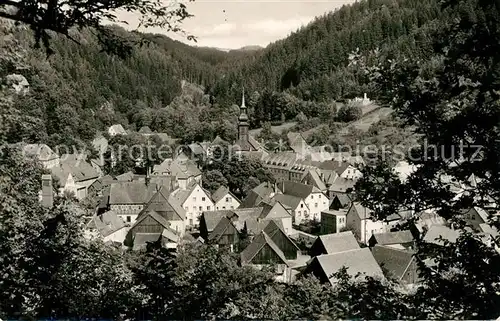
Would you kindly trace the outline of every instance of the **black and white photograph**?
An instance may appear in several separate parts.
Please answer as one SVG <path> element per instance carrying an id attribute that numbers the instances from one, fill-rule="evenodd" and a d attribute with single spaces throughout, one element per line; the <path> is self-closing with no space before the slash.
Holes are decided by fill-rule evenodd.
<path id="1" fill-rule="evenodd" d="M 0 0 L 0 320 L 192 321 L 211 320 L 500 320 L 500 0 Z"/>

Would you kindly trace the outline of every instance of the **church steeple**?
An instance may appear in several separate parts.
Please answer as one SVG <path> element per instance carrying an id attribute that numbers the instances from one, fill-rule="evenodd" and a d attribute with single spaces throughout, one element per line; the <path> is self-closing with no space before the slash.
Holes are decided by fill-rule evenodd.
<path id="1" fill-rule="evenodd" d="M 238 120 L 239 121 L 238 126 L 238 142 L 242 150 L 249 150 L 250 148 L 248 133 L 249 127 L 249 119 L 246 111 L 244 87 L 243 86 L 242 93 L 242 99 L 240 109 L 240 114 Z"/>
<path id="2" fill-rule="evenodd" d="M 242 93 L 242 99 L 240 109 L 239 123 L 240 127 L 242 124 L 248 126 L 248 116 L 246 110 L 247 109 L 245 103 L 245 93 L 244 88 L 243 86 Z"/>
<path id="3" fill-rule="evenodd" d="M 245 91 L 243 86 L 242 91 L 242 97 L 241 108 L 242 108 L 246 109 L 245 102 Z"/>

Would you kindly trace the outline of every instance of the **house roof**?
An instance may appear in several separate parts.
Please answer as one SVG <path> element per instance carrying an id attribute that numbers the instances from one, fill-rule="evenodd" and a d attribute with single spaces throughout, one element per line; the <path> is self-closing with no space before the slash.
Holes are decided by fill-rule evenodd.
<path id="1" fill-rule="evenodd" d="M 410 266 L 415 259 L 413 251 L 398 249 L 392 247 L 379 245 L 377 244 L 372 248 L 372 252 L 373 256 L 380 267 L 398 280 L 402 279 L 406 271 L 411 268 L 416 269 L 416 265 Z"/>
<path id="2" fill-rule="evenodd" d="M 161 235 L 164 238 L 172 242 L 177 243 L 179 242 L 180 238 L 180 237 L 175 231 L 170 228 L 164 228 Z"/>
<path id="3" fill-rule="evenodd" d="M 186 201 L 196 188 L 199 188 L 206 193 L 206 197 L 211 198 L 209 192 L 203 188 L 197 183 L 196 183 L 187 189 L 178 189 L 174 191 L 171 195 L 171 198 L 175 199 L 180 206 L 183 206 Z"/>
<path id="4" fill-rule="evenodd" d="M 335 177 L 335 179 L 331 182 L 329 188 L 328 186 L 329 191 L 341 193 L 346 193 L 349 188 L 354 188 L 355 184 L 356 184 L 356 180 L 348 179 L 343 178 L 339 176 L 340 177 Z"/>
<path id="5" fill-rule="evenodd" d="M 220 220 L 208 237 L 209 241 L 215 241 L 219 240 L 220 237 L 224 235 L 224 234 L 232 224 L 233 228 L 234 226 L 230 219 L 224 216 Z"/>
<path id="6" fill-rule="evenodd" d="M 149 201 L 154 194 L 156 193 L 157 189 L 157 184 L 151 184 L 147 185 L 143 182 L 139 181 L 133 181 L 131 182 L 120 182 L 114 183 L 110 185 L 109 198 L 109 204 L 143 204 Z"/>
<path id="7" fill-rule="evenodd" d="M 193 144 L 189 144 L 188 146 L 192 153 L 196 155 L 204 155 L 205 153 L 205 149 L 198 143 L 191 143 Z"/>
<path id="8" fill-rule="evenodd" d="M 99 178 L 89 186 L 89 188 L 91 187 L 95 189 L 96 190 L 101 190 L 105 187 L 110 185 L 113 181 L 115 181 L 112 176 L 108 175 L 106 175 L 104 176 Z"/>
<path id="9" fill-rule="evenodd" d="M 253 189 L 247 193 L 247 197 L 242 200 L 239 208 L 248 208 L 257 206 L 260 202 L 264 201 L 268 201 L 271 194 L 274 193 L 274 187 L 271 183 L 267 182 L 263 182 Z"/>
<path id="10" fill-rule="evenodd" d="M 350 167 L 353 167 L 348 162 L 335 160 L 330 160 L 328 161 L 322 162 L 319 166 L 320 169 L 328 170 L 332 170 L 336 172 L 336 173 L 340 175 Z"/>
<path id="11" fill-rule="evenodd" d="M 186 179 L 190 177 L 195 177 L 201 175 L 201 172 L 195 162 L 189 159 L 178 159 L 180 158 L 173 159 L 169 158 L 164 160 L 160 165 L 154 165 L 153 170 L 154 173 L 159 174 L 167 173 L 168 175 L 172 175 L 178 178 L 182 179 Z"/>
<path id="12" fill-rule="evenodd" d="M 281 152 L 277 153 L 274 153 L 270 154 L 262 160 L 265 165 L 267 166 L 276 167 L 280 167 L 285 169 L 290 168 L 294 165 L 297 159 L 297 154 L 293 152 Z"/>
<path id="13" fill-rule="evenodd" d="M 108 130 L 109 134 L 112 131 L 116 132 L 118 134 L 127 134 L 127 133 L 121 124 L 115 124 L 111 126 L 110 126 Z"/>
<path id="14" fill-rule="evenodd" d="M 25 155 L 37 157 L 38 160 L 43 161 L 49 161 L 55 159 L 59 157 L 48 145 L 44 144 L 28 144 L 23 147 L 23 151 Z"/>
<path id="15" fill-rule="evenodd" d="M 149 126 L 143 126 L 139 129 L 138 133 L 145 134 L 151 134 L 152 132 L 152 131 Z"/>
<path id="16" fill-rule="evenodd" d="M 212 145 L 227 145 L 228 143 L 228 142 L 224 140 L 218 135 L 217 135 L 215 139 L 212 141 Z"/>
<path id="17" fill-rule="evenodd" d="M 106 150 L 108 146 L 108 141 L 105 137 L 101 136 L 97 137 L 91 143 L 94 149 L 101 154 L 105 153 Z"/>
<path id="18" fill-rule="evenodd" d="M 373 211 L 370 209 L 363 206 L 358 202 L 353 202 L 351 206 L 353 207 L 356 212 L 356 213 L 361 220 L 366 219 L 370 219 Z"/>
<path id="19" fill-rule="evenodd" d="M 126 181 L 130 182 L 131 181 L 135 178 L 135 174 L 131 171 L 128 171 L 128 172 L 118 175 L 114 178 L 119 181 Z"/>
<path id="20" fill-rule="evenodd" d="M 277 201 L 272 204 L 274 205 L 263 203 L 262 205 L 263 209 L 259 217 L 259 218 L 263 219 L 280 218 L 286 218 L 291 217 L 291 215 L 283 205 L 283 204 Z"/>
<path id="21" fill-rule="evenodd" d="M 343 232 L 332 234 L 322 235 L 317 238 L 321 241 L 328 255 L 330 254 L 342 252 L 350 250 L 359 249 L 360 247 L 353 234 L 351 230 Z"/>
<path id="22" fill-rule="evenodd" d="M 235 213 L 231 210 L 218 210 L 216 211 L 206 211 L 202 213 L 202 219 L 204 220 L 207 230 L 209 233 L 213 231 L 221 219 L 225 217 L 232 217 Z"/>
<path id="23" fill-rule="evenodd" d="M 315 193 L 321 193 L 321 191 L 317 187 L 312 185 L 308 185 L 291 181 L 283 181 L 278 184 L 278 187 L 281 192 L 286 195 L 290 195 L 304 199 L 306 199 L 310 194 Z"/>
<path id="24" fill-rule="evenodd" d="M 121 229 L 127 227 L 123 220 L 119 217 L 117 215 L 114 211 L 108 211 L 100 215 L 94 215 L 91 222 L 90 226 L 96 229 L 102 237 L 106 237 L 112 234 Z"/>
<path id="25" fill-rule="evenodd" d="M 283 229 L 281 222 L 273 221 L 275 220 L 271 220 L 266 222 L 266 226 L 264 227 L 263 232 L 267 235 L 272 239 L 273 239 L 275 235 L 279 233 L 286 239 L 293 244 L 296 249 L 300 250 L 298 246 L 292 241 Z"/>
<path id="26" fill-rule="evenodd" d="M 483 233 L 486 233 L 492 235 L 493 237 L 497 237 L 499 235 L 499 231 L 493 226 L 490 225 L 486 223 L 482 223 L 478 225 L 480 226 L 479 227 Z"/>
<path id="27" fill-rule="evenodd" d="M 302 198 L 291 195 L 281 194 L 278 194 L 274 195 L 273 199 L 285 205 L 285 206 L 289 206 L 292 209 L 296 209 L 302 200 Z"/>
<path id="28" fill-rule="evenodd" d="M 354 278 L 359 273 L 363 273 L 368 276 L 377 277 L 384 277 L 382 270 L 373 256 L 369 248 L 360 248 L 337 253 L 317 256 L 312 261 L 316 260 L 323 271 L 328 278 L 331 284 L 335 284 L 335 280 L 332 276 L 332 274 L 338 272 L 344 265 L 347 269 L 347 273 Z"/>
<path id="29" fill-rule="evenodd" d="M 98 171 L 90 164 L 85 160 L 86 156 L 81 154 L 80 155 L 74 154 L 63 154 L 60 159 L 60 166 L 50 168 L 52 174 L 58 178 L 62 186 L 64 186 L 70 174 L 72 175 L 73 179 L 77 182 L 83 181 L 91 179 L 97 179 L 99 175 Z"/>
<path id="30" fill-rule="evenodd" d="M 381 233 L 376 233 L 371 236 L 376 240 L 377 244 L 382 245 L 401 244 L 413 242 L 414 238 L 412 234 L 409 230 L 404 230 L 406 231 L 401 231 Z"/>
<path id="31" fill-rule="evenodd" d="M 216 203 L 220 201 L 222 199 L 228 194 L 230 195 L 239 202 L 239 201 L 234 194 L 231 193 L 228 187 L 224 186 L 220 186 L 212 195 L 212 199 L 214 203 Z"/>
<path id="32" fill-rule="evenodd" d="M 264 248 L 266 244 L 270 247 L 273 252 L 280 258 L 281 262 L 274 262 L 279 263 L 288 264 L 284 254 L 281 250 L 263 230 L 260 234 L 256 235 L 252 241 L 241 253 L 241 260 L 242 264 L 251 264 L 252 259 Z"/>
<path id="33" fill-rule="evenodd" d="M 314 186 L 318 188 L 319 190 L 323 191 L 327 189 L 325 183 L 322 179 L 320 175 L 322 175 L 315 169 L 308 169 L 307 172 L 306 171 L 303 181 L 307 177 L 311 178 L 310 179 L 309 184 Z"/>
<path id="34" fill-rule="evenodd" d="M 163 186 L 155 193 L 144 207 L 144 208 L 139 215 L 140 218 L 142 214 L 152 211 L 159 214 L 168 221 L 172 221 L 185 220 L 186 214 L 185 210 L 173 199 L 170 196 L 168 187 Z"/>
<path id="35" fill-rule="evenodd" d="M 350 204 L 352 201 L 348 194 L 342 193 L 336 193 L 334 199 L 336 199 L 339 201 L 340 205 L 344 207 Z"/>
<path id="36" fill-rule="evenodd" d="M 456 241 L 460 235 L 460 232 L 456 230 L 453 230 L 445 226 L 435 225 L 434 225 L 429 228 L 423 239 L 423 241 L 440 245 L 442 245 L 442 241 L 435 240 L 441 236 L 442 236 L 442 238 L 451 242 L 456 242 Z"/>

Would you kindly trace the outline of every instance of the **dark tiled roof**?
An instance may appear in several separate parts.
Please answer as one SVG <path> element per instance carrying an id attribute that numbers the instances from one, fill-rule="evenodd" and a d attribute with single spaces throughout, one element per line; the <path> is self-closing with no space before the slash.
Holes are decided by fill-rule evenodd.
<path id="1" fill-rule="evenodd" d="M 276 201 L 274 205 L 266 204 L 264 202 L 263 206 L 262 204 L 263 210 L 261 213 L 259 218 L 263 219 L 270 218 L 286 218 L 291 217 L 291 214 L 286 209 L 280 202 Z"/>
<path id="2" fill-rule="evenodd" d="M 151 134 L 152 132 L 152 131 L 148 126 L 144 126 L 140 128 L 138 132 L 142 134 Z"/>
<path id="3" fill-rule="evenodd" d="M 219 222 L 210 234 L 208 239 L 212 242 L 215 241 L 219 240 L 220 237 L 224 235 L 224 234 L 227 230 L 232 224 L 231 220 L 226 217 L 222 217 Z"/>
<path id="4" fill-rule="evenodd" d="M 215 211 L 206 211 L 202 213 L 202 218 L 204 221 L 206 225 L 207 229 L 209 233 L 213 231 L 221 219 L 225 217 L 231 217 L 235 213 L 231 210 L 219 210 Z"/>
<path id="5" fill-rule="evenodd" d="M 342 193 L 337 193 L 335 196 L 336 200 L 337 198 L 342 207 L 344 207 L 350 204 L 352 200 L 351 199 L 349 196 L 349 195 Z"/>
<path id="6" fill-rule="evenodd" d="M 392 276 L 396 278 L 397 280 L 401 280 L 405 273 L 409 268 L 416 269 L 416 265 L 412 263 L 414 259 L 414 252 L 406 250 L 397 249 L 387 246 L 375 245 L 372 249 L 373 256 L 382 269 L 388 272 Z"/>
<path id="7" fill-rule="evenodd" d="M 133 240 L 133 250 L 135 251 L 143 249 L 147 246 L 147 243 L 154 242 L 158 241 L 161 238 L 162 234 L 158 233 L 136 233 Z"/>
<path id="8" fill-rule="evenodd" d="M 269 264 L 273 263 L 277 263 L 288 264 L 284 254 L 281 249 L 277 246 L 265 232 L 262 232 L 253 238 L 252 242 L 241 252 L 241 260 L 242 264 L 251 264 L 252 259 L 264 248 L 266 244 L 270 247 L 273 252 L 280 258 L 281 262 L 269 262 Z"/>
<path id="9" fill-rule="evenodd" d="M 169 221 L 185 220 L 185 210 L 173 199 L 169 195 L 169 191 L 167 187 L 162 187 L 153 195 L 139 215 L 139 217 L 145 213 L 152 211 L 158 213 L 165 219 Z"/>
<path id="10" fill-rule="evenodd" d="M 318 189 L 318 188 L 312 185 L 308 185 L 291 181 L 283 181 L 278 184 L 278 188 L 283 194 L 290 195 L 301 198 L 301 199 L 305 199 L 312 193 L 322 192 Z"/>
<path id="11" fill-rule="evenodd" d="M 114 183 L 110 185 L 109 204 L 143 204 L 149 201 L 154 194 L 156 193 L 157 189 L 157 184 L 151 184 L 150 183 L 148 187 L 144 182 L 138 181 L 134 181 L 130 182 L 124 182 Z"/>
<path id="12" fill-rule="evenodd" d="M 302 200 L 302 198 L 290 195 L 282 194 L 278 194 L 274 195 L 273 199 L 285 205 L 286 206 L 288 206 L 294 210 L 295 210 Z"/>
<path id="13" fill-rule="evenodd" d="M 126 225 L 120 217 L 118 217 L 116 213 L 112 211 L 108 211 L 100 215 L 95 215 L 92 219 L 92 226 L 99 232 L 102 237 L 106 237 L 112 234 L 121 229 L 126 227 Z"/>
<path id="14" fill-rule="evenodd" d="M 97 179 L 99 176 L 99 174 L 95 168 L 85 160 L 87 156 L 80 154 L 63 154 L 60 159 L 60 166 L 51 168 L 52 174 L 59 178 L 60 182 L 64 187 L 69 174 L 71 174 L 75 182 L 83 181 L 91 179 Z"/>
<path id="15" fill-rule="evenodd" d="M 456 242 L 456 241 L 460 235 L 460 232 L 456 230 L 453 230 L 445 226 L 435 225 L 431 226 L 425 235 L 423 239 L 423 241 L 440 245 L 442 245 L 442 241 L 438 240 L 437 239 L 441 236 L 442 238 L 451 242 Z"/>
<path id="16" fill-rule="evenodd" d="M 214 203 L 216 203 L 226 196 L 227 194 L 231 194 L 232 197 L 237 198 L 230 193 L 229 188 L 224 186 L 220 186 L 212 195 L 212 199 Z"/>

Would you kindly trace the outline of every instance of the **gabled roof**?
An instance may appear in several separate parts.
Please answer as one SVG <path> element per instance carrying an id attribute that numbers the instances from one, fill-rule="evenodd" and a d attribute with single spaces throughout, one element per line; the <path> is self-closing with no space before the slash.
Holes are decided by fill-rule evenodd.
<path id="1" fill-rule="evenodd" d="M 123 220 L 119 217 L 117 215 L 114 211 L 108 211 L 100 215 L 94 215 L 91 222 L 90 226 L 96 229 L 102 237 L 106 237 L 126 227 L 126 225 Z"/>
<path id="2" fill-rule="evenodd" d="M 23 147 L 23 151 L 25 155 L 38 157 L 37 158 L 38 160 L 43 161 L 49 161 L 55 159 L 59 157 L 48 145 L 44 144 L 28 144 Z"/>
<path id="3" fill-rule="evenodd" d="M 482 223 L 478 225 L 480 226 L 479 227 L 483 233 L 486 233 L 492 235 L 493 237 L 497 237 L 499 235 L 499 231 L 495 227 L 490 225 L 486 223 Z"/>
<path id="4" fill-rule="evenodd" d="M 260 184 L 252 190 L 248 192 L 247 196 L 242 200 L 240 204 L 240 208 L 250 208 L 256 206 L 263 201 L 269 201 L 270 197 L 274 191 L 274 187 L 270 182 L 265 182 Z"/>
<path id="5" fill-rule="evenodd" d="M 228 142 L 224 140 L 218 135 L 217 135 L 215 139 L 212 141 L 212 145 L 218 145 L 223 146 L 228 144 Z"/>
<path id="6" fill-rule="evenodd" d="M 369 248 L 361 248 L 337 253 L 317 256 L 309 263 L 313 265 L 315 260 L 329 280 L 332 285 L 336 282 L 332 275 L 340 270 L 344 265 L 347 269 L 347 273 L 354 278 L 359 273 L 363 273 L 368 276 L 377 277 L 384 277 L 382 270 L 374 258 Z"/>
<path id="7" fill-rule="evenodd" d="M 231 226 L 235 228 L 230 219 L 225 216 L 221 218 L 219 222 L 213 230 L 209 235 L 208 239 L 213 242 L 219 240 L 220 237 L 224 235 L 224 234 Z"/>
<path id="8" fill-rule="evenodd" d="M 294 243 L 284 231 L 282 225 L 275 221 L 273 220 L 269 220 L 266 225 L 262 231 L 272 239 L 279 234 L 285 239 L 289 241 L 297 250 L 300 250 L 298 246 Z"/>
<path id="9" fill-rule="evenodd" d="M 65 154 L 60 157 L 60 166 L 51 168 L 51 172 L 58 177 L 62 185 L 65 185 L 67 177 L 70 173 L 75 181 L 76 182 L 83 181 L 91 179 L 97 179 L 99 175 L 98 171 L 90 164 L 86 160 L 86 155 L 80 154 Z"/>
<path id="10" fill-rule="evenodd" d="M 173 159 L 169 158 L 164 160 L 160 165 L 154 165 L 153 169 L 153 173 L 160 174 L 167 173 L 168 175 L 172 175 L 180 179 L 186 179 L 190 177 L 195 177 L 201 175 L 201 172 L 195 162 L 189 159 L 183 159 L 179 158 Z"/>
<path id="11" fill-rule="evenodd" d="M 320 190 L 323 191 L 327 189 L 325 183 L 320 176 L 321 174 L 315 169 L 308 169 L 303 178 L 302 182 L 306 183 L 305 181 L 307 177 L 309 185 L 312 185 L 316 187 Z"/>
<path id="12" fill-rule="evenodd" d="M 204 155 L 205 153 L 205 151 L 203 147 L 198 143 L 191 143 L 193 144 L 189 144 L 188 146 L 192 153 L 196 155 Z"/>
<path id="13" fill-rule="evenodd" d="M 340 175 L 350 167 L 353 167 L 347 162 L 334 160 L 331 160 L 323 162 L 319 165 L 320 170 L 321 169 L 328 170 L 332 170 L 339 174 Z"/>
<path id="14" fill-rule="evenodd" d="M 442 238 L 451 242 L 456 242 L 456 241 L 460 235 L 460 232 L 456 230 L 453 230 L 445 226 L 435 225 L 434 225 L 429 228 L 423 239 L 423 241 L 440 245 L 444 244 L 441 242 L 443 241 L 435 240 L 441 236 L 442 236 Z"/>
<path id="15" fill-rule="evenodd" d="M 400 244 L 409 243 L 414 241 L 414 238 L 412 234 L 409 230 L 404 230 L 406 231 L 401 231 L 381 233 L 376 233 L 372 235 L 372 239 L 373 237 L 379 245 L 385 245 Z"/>
<path id="16" fill-rule="evenodd" d="M 228 187 L 222 186 L 220 186 L 211 196 L 214 203 L 216 203 L 220 201 L 222 199 L 228 194 L 230 195 L 239 202 L 239 201 L 234 194 L 231 193 Z"/>
<path id="17" fill-rule="evenodd" d="M 322 235 L 317 238 L 322 244 L 328 254 L 338 253 L 350 250 L 359 249 L 360 247 L 353 234 L 351 230 L 343 232 L 332 234 Z"/>
<path id="18" fill-rule="evenodd" d="M 334 199 L 337 199 L 342 207 L 344 207 L 350 204 L 352 201 L 348 194 L 340 193 L 336 193 Z"/>
<path id="19" fill-rule="evenodd" d="M 200 219 L 204 220 L 207 230 L 209 233 L 213 231 L 222 218 L 227 217 L 232 217 L 235 213 L 231 210 L 219 210 L 215 211 L 206 211 L 202 213 L 202 218 Z"/>
<path id="20" fill-rule="evenodd" d="M 283 205 L 278 201 L 277 201 L 272 205 L 264 203 L 262 206 L 263 210 L 260 215 L 259 218 L 264 219 L 285 218 L 291 217 L 291 215 Z"/>
<path id="21" fill-rule="evenodd" d="M 265 232 L 262 232 L 253 238 L 252 242 L 241 252 L 241 260 L 242 264 L 251 264 L 252 259 L 267 245 L 268 245 L 273 252 L 280 258 L 281 262 L 272 262 L 275 263 L 280 263 L 288 265 L 287 261 L 284 254 L 281 249 L 277 246 Z"/>
<path id="22" fill-rule="evenodd" d="M 163 235 L 159 233 L 136 233 L 133 240 L 133 250 L 135 251 L 143 249 L 147 246 L 147 243 L 152 242 L 157 242 L 160 238 Z"/>
<path id="23" fill-rule="evenodd" d="M 170 197 L 169 192 L 170 192 L 167 187 L 161 187 L 151 198 L 145 206 L 139 215 L 139 217 L 145 213 L 151 212 L 155 212 L 161 215 L 165 220 L 170 221 L 185 220 L 186 214 L 184 209 L 174 200 Z"/>
<path id="24" fill-rule="evenodd" d="M 331 183 L 328 189 L 333 192 L 346 193 L 349 188 L 354 188 L 355 184 L 356 184 L 356 180 L 341 178 L 343 177 L 335 177 L 335 179 Z"/>
<path id="25" fill-rule="evenodd" d="M 139 215 L 133 226 L 132 225 L 131 229 L 135 229 L 133 228 L 138 225 L 148 217 L 152 218 L 156 221 L 165 229 L 171 228 L 170 227 L 170 223 L 160 214 L 154 211 L 150 210 L 149 211 L 145 211 L 142 215 Z"/>
<path id="26" fill-rule="evenodd" d="M 128 171 L 128 172 L 115 176 L 116 180 L 121 181 L 128 182 L 132 181 L 135 177 L 135 175 L 132 171 Z"/>
<path id="27" fill-rule="evenodd" d="M 115 124 L 111 126 L 110 126 L 108 130 L 108 131 L 110 134 L 112 130 L 113 131 L 118 134 L 127 134 L 127 133 L 121 124 Z"/>
<path id="28" fill-rule="evenodd" d="M 152 130 L 148 127 L 150 126 L 143 126 L 139 129 L 138 133 L 145 134 L 151 134 L 152 132 Z"/>
<path id="29" fill-rule="evenodd" d="M 305 199 L 310 195 L 313 193 L 321 193 L 321 191 L 317 187 L 312 185 L 308 185 L 291 181 L 283 181 L 278 184 L 278 187 L 281 192 L 286 195 L 290 195 L 301 198 L 301 199 Z"/>
<path id="30" fill-rule="evenodd" d="M 178 189 L 176 190 L 171 194 L 171 198 L 175 199 L 177 203 L 181 206 L 183 206 L 186 201 L 190 196 L 196 188 L 200 188 L 206 195 L 207 198 L 211 199 L 210 193 L 206 190 L 201 187 L 198 183 L 196 183 L 187 189 Z"/>
<path id="31" fill-rule="evenodd" d="M 177 243 L 180 241 L 180 237 L 175 231 L 170 228 L 166 228 L 168 229 L 163 229 L 163 231 L 161 235 L 164 238 L 172 242 Z"/>
<path id="32" fill-rule="evenodd" d="M 303 199 L 302 198 L 290 195 L 282 194 L 278 194 L 274 195 L 273 200 L 274 200 L 281 203 L 286 206 L 290 207 L 291 209 L 295 210 Z M 307 204 L 304 205 L 307 207 Z"/>
<path id="33" fill-rule="evenodd" d="M 89 188 L 91 187 L 95 189 L 96 190 L 101 190 L 105 187 L 110 185 L 111 184 L 115 181 L 112 176 L 108 175 L 106 175 L 104 176 L 99 178 L 89 186 Z"/>
<path id="34" fill-rule="evenodd" d="M 366 219 L 370 219 L 373 212 L 372 210 L 363 206 L 358 202 L 353 202 L 351 206 L 355 212 L 361 220 Z"/>
<path id="35" fill-rule="evenodd" d="M 381 268 L 387 271 L 391 275 L 398 280 L 401 280 L 406 272 L 410 269 L 414 269 L 414 272 L 416 272 L 416 266 L 414 263 L 414 252 L 412 251 L 398 249 L 391 247 L 386 246 L 382 246 L 377 244 L 372 248 L 372 252 L 373 256 Z"/>

